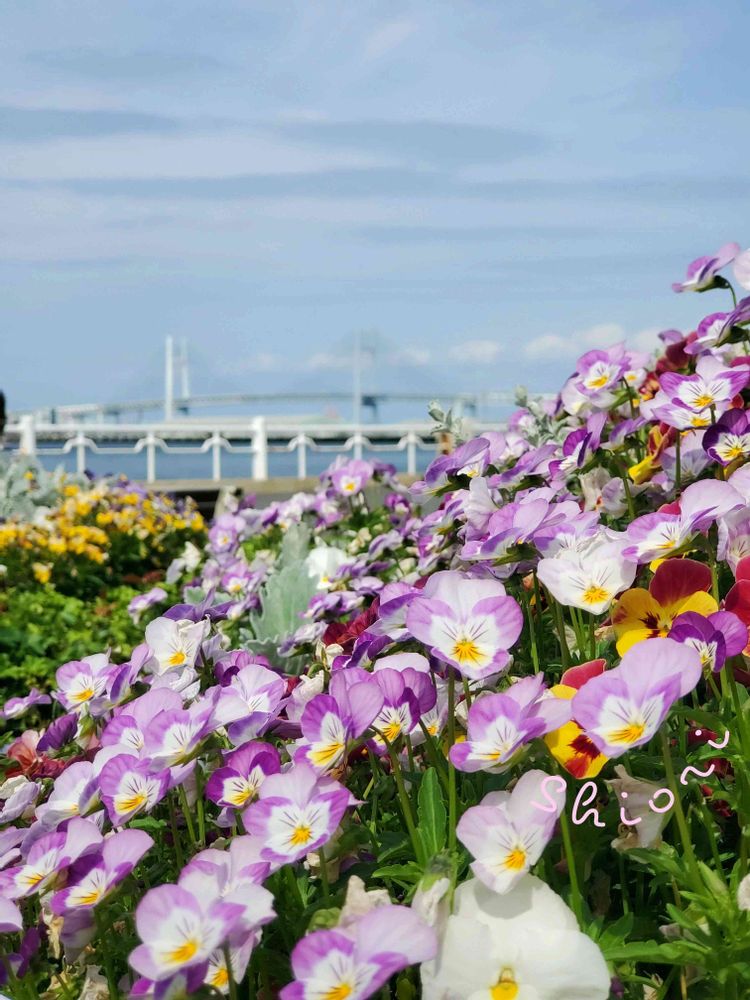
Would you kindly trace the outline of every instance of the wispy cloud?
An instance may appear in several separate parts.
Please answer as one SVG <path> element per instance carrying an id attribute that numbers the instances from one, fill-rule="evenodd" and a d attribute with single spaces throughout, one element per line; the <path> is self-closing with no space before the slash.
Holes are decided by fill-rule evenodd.
<path id="1" fill-rule="evenodd" d="M 460 122 L 421 119 L 411 120 L 364 119 L 333 121 L 302 121 L 282 123 L 273 130 L 287 138 L 313 144 L 372 153 L 428 164 L 437 164 L 441 167 L 482 163 L 499 164 L 540 153 L 549 148 L 550 142 L 545 136 L 532 131 Z"/>
<path id="2" fill-rule="evenodd" d="M 0 141 L 36 141 L 68 137 L 78 138 L 136 133 L 173 133 L 179 131 L 184 125 L 179 119 L 164 115 L 122 110 L 83 110 L 52 108 L 37 108 L 3 105 L 0 109 Z"/>
<path id="3" fill-rule="evenodd" d="M 395 19 L 387 22 L 375 30 L 367 37 L 364 48 L 364 57 L 368 60 L 378 59 L 401 47 L 417 30 L 417 22 L 406 19 Z"/>
<path id="4" fill-rule="evenodd" d="M 167 78 L 201 75 L 219 70 L 225 65 L 214 56 L 192 52 L 164 51 L 144 49 L 127 51 L 107 50 L 88 47 L 72 47 L 29 52 L 26 57 L 29 63 L 55 73 L 100 81 L 162 81 Z"/>
<path id="5" fill-rule="evenodd" d="M 502 352 L 502 347 L 500 343 L 494 340 L 484 339 L 474 339 L 456 345 L 450 349 L 449 355 L 454 362 L 463 365 L 474 365 L 491 364 L 495 362 Z"/>
<path id="6" fill-rule="evenodd" d="M 589 349 L 596 348 L 604 349 L 619 342 L 625 342 L 629 347 L 642 351 L 651 351 L 658 345 L 658 328 L 652 327 L 630 334 L 619 323 L 605 323 L 595 325 L 573 333 L 568 336 L 555 333 L 548 333 L 533 338 L 524 345 L 524 355 L 531 360 L 540 360 L 552 358 L 560 358 L 569 359 L 577 357 Z"/>

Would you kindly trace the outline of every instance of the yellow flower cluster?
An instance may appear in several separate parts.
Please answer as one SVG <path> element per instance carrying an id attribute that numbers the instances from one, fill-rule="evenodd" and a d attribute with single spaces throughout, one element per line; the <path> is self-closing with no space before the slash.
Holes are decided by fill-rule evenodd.
<path id="1" fill-rule="evenodd" d="M 117 536 L 127 536 L 148 544 L 150 551 L 160 551 L 165 537 L 177 531 L 200 532 L 204 527 L 204 520 L 190 500 L 178 507 L 170 497 L 136 490 L 127 482 L 99 482 L 86 487 L 71 483 L 63 485 L 60 502 L 36 523 L 10 521 L 0 525 L 0 551 L 12 549 L 25 551 L 33 560 L 31 568 L 36 580 L 41 583 L 48 583 L 54 561 L 66 556 L 80 557 L 95 564 L 102 564 L 109 559 L 109 550 Z"/>

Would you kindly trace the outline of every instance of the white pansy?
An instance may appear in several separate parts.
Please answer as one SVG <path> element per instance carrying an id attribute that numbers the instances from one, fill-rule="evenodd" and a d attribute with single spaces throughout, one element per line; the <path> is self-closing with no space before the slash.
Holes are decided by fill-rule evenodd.
<path id="1" fill-rule="evenodd" d="M 598 541 L 594 544 L 590 544 L 584 551 L 562 550 L 557 556 L 540 560 L 537 572 L 539 578 L 557 601 L 566 606 L 572 606 L 598 615 L 606 611 L 618 595 L 632 584 L 637 567 L 622 557 L 622 546 L 620 542 Z"/>
<path id="2" fill-rule="evenodd" d="M 597 945 L 578 929 L 574 915 L 564 902 L 539 878 L 526 874 L 513 890 L 503 895 L 495 894 L 475 878 L 465 882 L 456 889 L 454 911 L 447 921 L 436 960 L 421 965 L 423 1000 L 607 1000 L 610 993 L 610 975 L 605 961 Z"/>
<path id="3" fill-rule="evenodd" d="M 321 545 L 313 549 L 306 558 L 305 565 L 308 575 L 314 580 L 317 590 L 328 590 L 332 585 L 332 579 L 340 567 L 351 560 L 343 550 L 332 546 Z"/>
<path id="4" fill-rule="evenodd" d="M 182 671 L 194 666 L 201 644 L 208 633 L 209 625 L 207 619 L 194 623 L 188 620 L 175 620 L 164 617 L 159 617 L 150 622 L 145 631 L 145 640 L 154 655 L 146 666 L 158 675 L 174 670 Z"/>

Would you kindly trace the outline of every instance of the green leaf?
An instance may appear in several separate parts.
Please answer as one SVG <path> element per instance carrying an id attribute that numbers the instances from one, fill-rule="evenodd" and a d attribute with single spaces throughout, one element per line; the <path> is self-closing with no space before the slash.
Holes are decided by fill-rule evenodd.
<path id="1" fill-rule="evenodd" d="M 422 874 L 422 870 L 420 866 L 414 862 L 409 862 L 402 865 L 395 864 L 386 866 L 379 868 L 373 873 L 373 877 L 378 878 L 390 878 L 399 881 L 408 885 L 415 884 L 420 881 Z"/>
<path id="2" fill-rule="evenodd" d="M 444 848 L 446 841 L 446 828 L 447 812 L 443 801 L 441 788 L 437 773 L 434 768 L 429 768 L 424 774 L 419 788 L 418 801 L 418 830 L 428 858 L 438 853 Z"/>
<path id="3" fill-rule="evenodd" d="M 663 964 L 680 964 L 682 960 L 681 950 L 678 945 L 668 942 L 642 941 L 601 947 L 605 960 L 612 962 L 629 961 L 662 963 Z"/>

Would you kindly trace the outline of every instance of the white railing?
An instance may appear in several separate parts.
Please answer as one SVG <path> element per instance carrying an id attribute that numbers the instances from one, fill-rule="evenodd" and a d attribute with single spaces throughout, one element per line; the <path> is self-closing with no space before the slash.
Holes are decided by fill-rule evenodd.
<path id="1" fill-rule="evenodd" d="M 269 427 L 266 417 L 255 417 L 247 423 L 177 421 L 158 424 L 110 424 L 82 425 L 39 422 L 33 414 L 25 414 L 6 428 L 6 439 L 16 453 L 31 456 L 75 456 L 76 472 L 84 473 L 90 454 L 120 456 L 145 454 L 147 483 L 157 482 L 157 456 L 210 455 L 211 481 L 222 481 L 222 460 L 225 453 L 248 455 L 248 477 L 260 481 L 269 479 L 269 455 L 285 453 L 296 455 L 297 478 L 304 479 L 308 474 L 308 458 L 311 453 L 345 454 L 359 459 L 365 454 L 404 452 L 407 474 L 416 475 L 420 466 L 420 452 L 428 460 L 435 455 L 435 443 L 427 424 L 372 425 L 362 426 L 328 424 Z"/>

